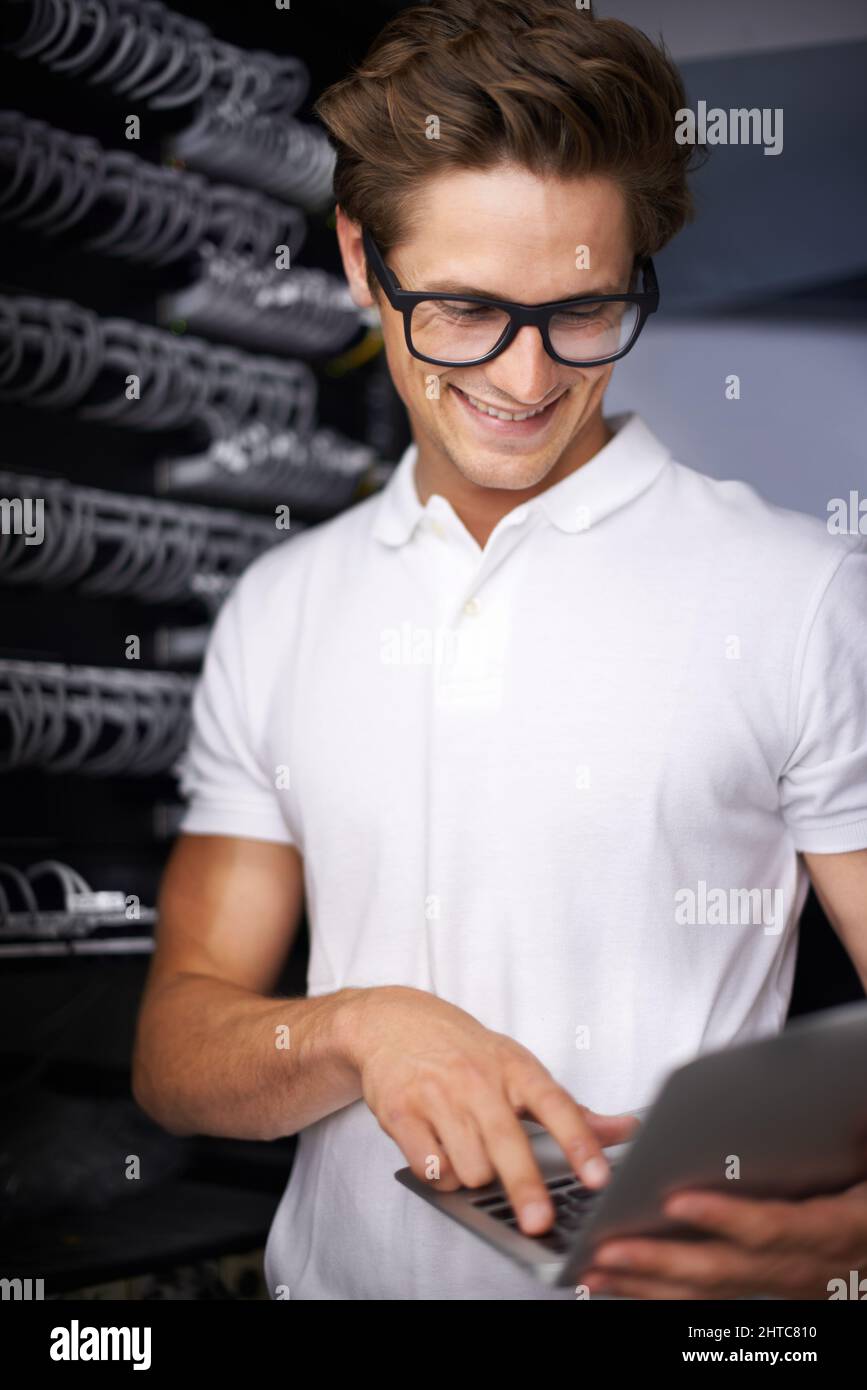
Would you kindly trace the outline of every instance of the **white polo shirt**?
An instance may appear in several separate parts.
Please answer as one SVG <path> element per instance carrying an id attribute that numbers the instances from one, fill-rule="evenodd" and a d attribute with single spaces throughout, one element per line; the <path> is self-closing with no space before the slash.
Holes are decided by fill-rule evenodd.
<path id="1" fill-rule="evenodd" d="M 790 1002 L 798 920 L 809 884 L 797 851 L 840 852 L 867 847 L 867 541 L 830 534 L 821 521 L 771 506 L 742 482 L 717 482 L 675 461 L 638 417 L 610 420 L 615 436 L 588 464 L 503 517 L 481 549 L 442 495 L 421 506 L 414 485 L 415 448 L 409 447 L 384 491 L 264 555 L 247 570 L 220 613 L 195 703 L 195 726 L 183 774 L 191 804 L 182 829 L 296 844 L 303 857 L 311 941 L 309 993 L 316 996 L 348 986 L 409 985 L 433 992 L 529 1047 L 582 1104 L 610 1113 L 647 1105 L 669 1069 L 709 1049 L 780 1030 Z M 267 1284 L 302 1299 L 556 1298 L 512 1264 L 395 1182 L 404 1157 L 361 1100 L 306 1129 L 266 1247 Z"/>

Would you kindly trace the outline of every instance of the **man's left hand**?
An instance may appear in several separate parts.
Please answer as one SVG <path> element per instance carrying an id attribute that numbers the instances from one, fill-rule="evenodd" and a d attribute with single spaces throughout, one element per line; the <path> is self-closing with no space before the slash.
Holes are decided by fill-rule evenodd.
<path id="1" fill-rule="evenodd" d="M 760 1200 L 732 1195 L 692 1191 L 673 1194 L 664 1205 L 666 1215 L 710 1233 L 711 1239 L 695 1243 L 666 1239 L 610 1239 L 598 1247 L 580 1280 L 590 1291 L 640 1299 L 730 1299 L 757 1295 L 793 1299 L 828 1299 L 830 1279 L 841 1278 L 849 1285 L 850 1270 L 857 1270 L 859 1280 L 867 1275 L 867 1182 L 862 1182 L 841 1193 L 797 1201 Z"/>

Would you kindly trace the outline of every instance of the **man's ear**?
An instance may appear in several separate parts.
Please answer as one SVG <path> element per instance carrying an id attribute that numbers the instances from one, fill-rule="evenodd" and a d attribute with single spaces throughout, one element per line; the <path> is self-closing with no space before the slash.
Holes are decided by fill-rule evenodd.
<path id="1" fill-rule="evenodd" d="M 363 247 L 361 225 L 347 216 L 341 207 L 337 204 L 335 212 L 337 234 L 344 270 L 353 301 L 359 307 L 373 307 L 375 302 L 368 286 L 366 274 L 366 260 Z"/>

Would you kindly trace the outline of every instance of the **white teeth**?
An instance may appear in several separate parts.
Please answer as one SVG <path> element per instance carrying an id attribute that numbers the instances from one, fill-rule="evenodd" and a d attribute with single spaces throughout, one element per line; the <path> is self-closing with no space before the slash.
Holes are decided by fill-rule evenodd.
<path id="1" fill-rule="evenodd" d="M 521 421 L 541 413 L 548 407 L 541 407 L 535 410 L 516 413 L 510 413 L 494 409 L 483 402 L 473 397 L 468 393 L 464 393 L 475 408 L 495 418 L 507 421 Z"/>

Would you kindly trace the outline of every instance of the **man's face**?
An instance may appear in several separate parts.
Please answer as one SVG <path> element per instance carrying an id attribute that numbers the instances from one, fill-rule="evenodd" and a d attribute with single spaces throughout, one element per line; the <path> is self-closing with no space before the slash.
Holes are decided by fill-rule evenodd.
<path id="1" fill-rule="evenodd" d="M 414 212 L 412 232 L 385 257 L 403 289 L 477 293 L 531 305 L 595 293 L 628 291 L 633 255 L 624 196 L 617 185 L 607 178 L 543 179 L 511 164 L 489 170 L 452 172 L 426 183 Z M 487 488 L 524 489 L 536 487 L 560 462 L 559 474 L 569 471 L 569 455 L 580 451 L 589 434 L 601 428 L 601 401 L 613 367 L 568 368 L 548 357 L 537 327 L 523 327 L 506 350 L 487 364 L 471 367 L 441 367 L 418 360 L 406 348 L 401 314 L 378 295 L 388 365 L 420 448 L 457 470 L 467 482 Z M 341 233 L 345 263 L 356 303 L 372 303 L 361 271 L 362 257 L 344 219 Z M 496 419 L 478 408 L 474 401 L 510 415 L 543 410 L 526 420 Z M 580 269 L 579 247 L 589 247 L 589 266 Z"/>

